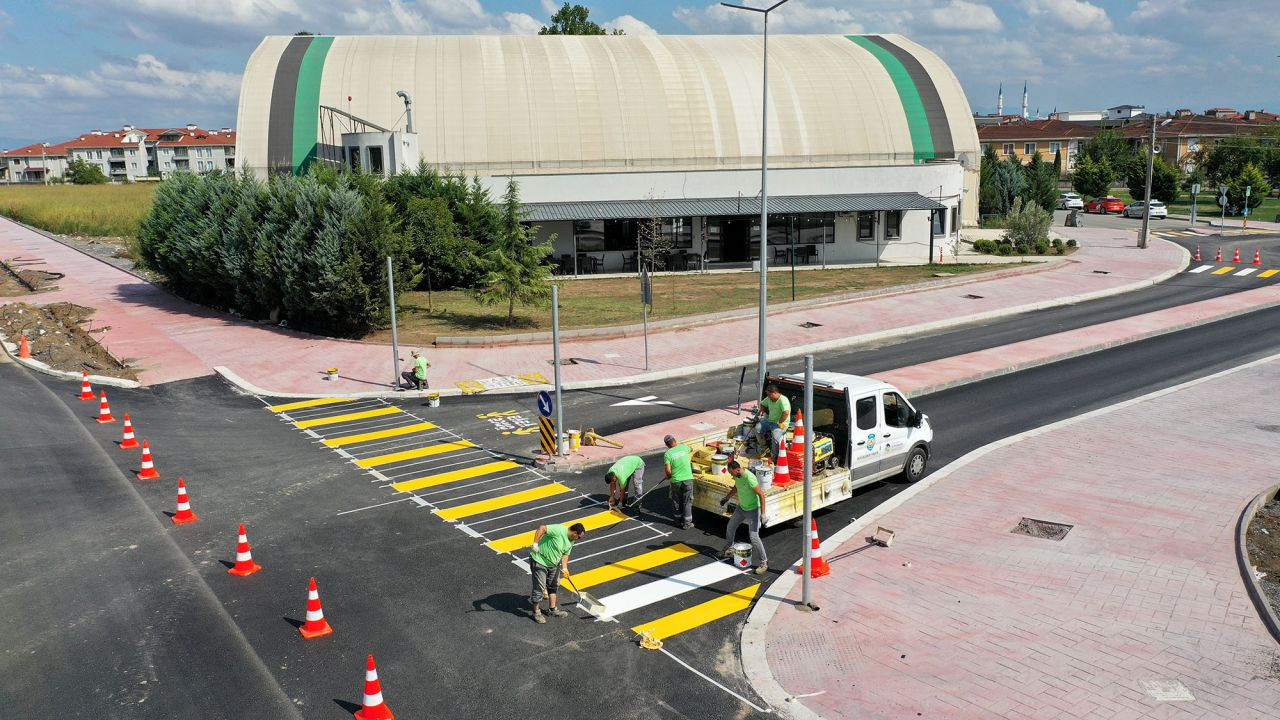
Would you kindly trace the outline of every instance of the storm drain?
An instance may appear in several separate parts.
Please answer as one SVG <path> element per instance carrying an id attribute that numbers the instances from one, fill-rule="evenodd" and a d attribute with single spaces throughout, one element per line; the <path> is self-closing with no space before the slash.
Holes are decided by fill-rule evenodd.
<path id="1" fill-rule="evenodd" d="M 1058 541 L 1062 540 L 1074 526 L 1052 522 L 1023 517 L 1015 528 L 1009 531 L 1016 534 L 1023 534 L 1033 537 Z"/>
<path id="2" fill-rule="evenodd" d="M 1110 274 L 1111 271 L 1099 270 L 1093 270 L 1092 272 L 1095 274 Z"/>
<path id="3" fill-rule="evenodd" d="M 799 327 L 807 329 L 822 327 L 822 325 L 814 322 L 807 321 L 799 325 Z"/>
<path id="4" fill-rule="evenodd" d="M 973 294 L 967 294 L 961 297 L 965 299 L 970 299 L 974 300 L 979 299 L 984 299 L 984 296 Z"/>
<path id="5" fill-rule="evenodd" d="M 599 364 L 599 362 L 593 359 L 576 357 L 569 357 L 560 359 L 560 365 L 594 364 Z M 548 360 L 548 363 L 553 365 L 555 364 L 554 360 Z"/>

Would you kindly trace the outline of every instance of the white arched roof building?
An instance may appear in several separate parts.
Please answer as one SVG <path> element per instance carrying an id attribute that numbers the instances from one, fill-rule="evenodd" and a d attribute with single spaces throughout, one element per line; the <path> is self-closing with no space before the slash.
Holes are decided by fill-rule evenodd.
<path id="1" fill-rule="evenodd" d="M 627 234 L 618 222 L 641 213 L 685 218 L 700 261 L 741 262 L 756 251 L 713 252 L 709 235 L 751 233 L 751 228 L 712 227 L 714 218 L 747 217 L 760 189 L 761 43 L 759 36 L 667 36 L 503 36 L 267 37 L 247 62 L 239 108 L 237 162 L 242 168 L 298 170 L 316 158 L 371 167 L 370 146 L 382 171 L 426 163 L 483 178 L 496 187 L 514 174 L 535 219 L 559 235 L 557 249 L 569 254 L 624 252 L 583 250 L 573 237 L 584 233 L 590 247 L 603 246 L 596 235 Z M 915 225 L 932 226 L 930 211 L 942 206 L 974 219 L 979 145 L 969 106 L 956 77 L 936 55 L 901 36 L 783 36 L 769 38 L 769 152 L 771 205 L 798 222 L 811 213 L 827 213 L 822 259 L 842 261 L 918 254 L 906 237 Z M 405 128 L 404 90 L 412 98 L 413 136 L 376 133 Z M 873 252 L 856 244 L 870 232 L 877 243 Z M 952 232 L 951 212 L 944 212 L 942 236 Z M 603 267 L 611 267 L 626 257 L 604 257 Z M 771 219 L 770 246 L 779 244 Z"/>

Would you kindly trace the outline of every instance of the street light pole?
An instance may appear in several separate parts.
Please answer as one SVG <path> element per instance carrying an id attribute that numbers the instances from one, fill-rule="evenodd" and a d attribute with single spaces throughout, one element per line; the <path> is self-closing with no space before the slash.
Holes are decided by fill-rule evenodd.
<path id="1" fill-rule="evenodd" d="M 764 16 L 763 41 L 762 129 L 761 188 L 759 263 L 759 311 L 757 387 L 757 398 L 763 397 L 766 377 L 767 333 L 767 283 L 768 261 L 767 232 L 768 202 L 767 179 L 768 166 L 767 157 L 768 75 L 768 14 L 790 0 L 781 0 L 766 8 L 759 8 L 722 2 L 722 6 L 759 13 Z"/>
<path id="2" fill-rule="evenodd" d="M 1157 127 L 1162 127 L 1171 121 L 1167 119 L 1157 125 L 1156 118 L 1153 112 L 1152 116 L 1148 163 L 1144 195 L 1143 219 L 1139 239 L 1138 247 L 1145 250 L 1148 246 L 1148 236 L 1150 216 L 1151 191 L 1153 175 L 1154 161 L 1156 150 L 1156 133 Z"/>

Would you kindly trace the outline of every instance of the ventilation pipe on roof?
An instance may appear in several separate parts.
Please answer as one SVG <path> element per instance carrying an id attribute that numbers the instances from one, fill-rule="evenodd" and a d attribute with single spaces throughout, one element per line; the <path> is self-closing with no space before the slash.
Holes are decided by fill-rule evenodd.
<path id="1" fill-rule="evenodd" d="M 397 97 L 403 98 L 405 107 L 406 123 L 405 132 L 410 133 L 414 132 L 413 126 L 412 101 L 408 93 L 402 89 L 396 92 Z"/>

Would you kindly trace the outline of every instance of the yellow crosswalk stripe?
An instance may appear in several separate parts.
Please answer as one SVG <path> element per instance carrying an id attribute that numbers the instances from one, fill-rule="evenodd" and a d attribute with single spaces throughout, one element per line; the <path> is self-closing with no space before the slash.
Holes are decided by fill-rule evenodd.
<path id="1" fill-rule="evenodd" d="M 1280 272 L 1280 269 L 1271 269 L 1259 273 L 1257 277 L 1262 278 L 1267 278 L 1275 275 Z"/>
<path id="2" fill-rule="evenodd" d="M 721 618 L 746 609 L 762 587 L 760 583 L 754 583 L 748 587 L 693 606 L 650 622 L 633 627 L 632 631 L 638 633 L 647 630 L 657 639 L 665 639 Z"/>
<path id="3" fill-rule="evenodd" d="M 484 500 L 435 511 L 438 516 L 446 520 L 454 520 L 541 499 L 568 492 L 570 488 L 558 483 L 537 487 Z"/>
<path id="4" fill-rule="evenodd" d="M 678 544 L 659 549 L 579 573 L 572 574 L 573 585 L 580 589 L 585 589 L 685 558 L 699 554 L 697 550 L 683 544 Z"/>
<path id="5" fill-rule="evenodd" d="M 426 447 L 381 455 L 359 460 L 355 464 L 362 468 L 369 468 L 406 460 L 432 456 L 462 449 L 476 447 L 473 442 L 464 440 L 453 442 L 446 442 Z"/>
<path id="6" fill-rule="evenodd" d="M 321 398 L 271 406 L 268 409 L 273 412 L 286 412 L 292 410 L 321 406 L 336 403 L 351 402 L 356 398 Z"/>
<path id="7" fill-rule="evenodd" d="M 1225 266 L 1212 272 L 1213 275 L 1220 275 L 1232 272 L 1236 269 L 1235 266 Z"/>
<path id="8" fill-rule="evenodd" d="M 370 410 L 334 416 L 329 416 L 296 422 L 296 426 L 301 429 L 383 416 L 402 412 L 396 407 L 384 407 Z"/>
<path id="9" fill-rule="evenodd" d="M 389 429 L 345 436 L 324 440 L 323 444 L 330 447 L 335 447 L 400 436 L 433 429 L 437 427 L 434 423 L 424 422 Z"/>
<path id="10" fill-rule="evenodd" d="M 626 515 L 616 510 L 611 510 L 563 522 L 567 526 L 571 526 L 576 523 L 581 523 L 589 531 L 617 523 L 629 519 Z M 531 545 L 535 532 L 531 531 L 490 541 L 487 545 L 498 552 L 510 552 Z"/>
<path id="11" fill-rule="evenodd" d="M 419 478 L 395 483 L 390 487 L 401 492 L 412 492 L 420 489 L 437 486 L 520 467 L 517 463 L 509 461 L 496 461 L 477 466 L 426 476 Z"/>

